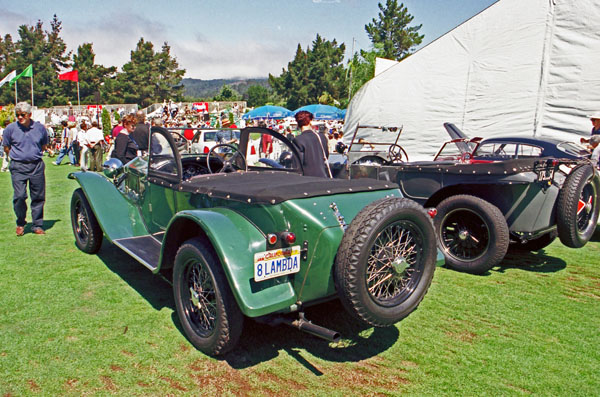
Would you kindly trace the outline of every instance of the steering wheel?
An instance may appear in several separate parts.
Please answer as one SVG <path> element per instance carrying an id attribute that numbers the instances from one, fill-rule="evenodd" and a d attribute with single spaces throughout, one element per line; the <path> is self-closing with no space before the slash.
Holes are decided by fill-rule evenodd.
<path id="1" fill-rule="evenodd" d="M 391 163 L 399 162 L 408 161 L 408 156 L 406 152 L 401 146 L 396 144 L 391 144 L 388 150 L 388 156 L 390 160 Z"/>
<path id="2" fill-rule="evenodd" d="M 241 170 L 248 171 L 247 162 L 243 154 L 239 150 L 238 148 L 230 144 L 217 144 L 211 148 L 206 158 L 207 160 L 207 168 L 211 174 L 224 172 L 225 173 Z M 220 169 L 213 171 L 211 167 L 211 156 L 220 160 L 222 164 Z M 228 148 L 232 150 L 230 151 L 219 153 L 216 151 L 219 148 Z"/>
<path id="3" fill-rule="evenodd" d="M 463 163 L 469 163 L 472 158 L 472 157 L 471 153 L 467 152 L 463 153 L 462 153 L 460 157 L 460 162 Z"/>

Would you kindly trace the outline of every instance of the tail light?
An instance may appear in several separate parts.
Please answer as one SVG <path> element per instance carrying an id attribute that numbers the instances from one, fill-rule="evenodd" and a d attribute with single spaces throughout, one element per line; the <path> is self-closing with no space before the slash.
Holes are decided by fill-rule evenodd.
<path id="1" fill-rule="evenodd" d="M 251 149 L 250 154 L 252 155 L 256 155 L 256 150 L 254 146 L 251 146 Z"/>
<path id="2" fill-rule="evenodd" d="M 209 152 L 209 148 L 206 146 L 204 146 L 203 152 L 205 153 L 203 154 L 208 154 Z"/>
<path id="3" fill-rule="evenodd" d="M 290 232 L 284 232 L 282 235 L 283 240 L 287 243 L 290 244 L 292 244 L 296 242 L 296 237 L 294 233 Z"/>
<path id="4" fill-rule="evenodd" d="M 274 245 L 277 241 L 277 235 L 273 233 L 271 233 L 267 235 L 268 242 L 270 245 Z"/>

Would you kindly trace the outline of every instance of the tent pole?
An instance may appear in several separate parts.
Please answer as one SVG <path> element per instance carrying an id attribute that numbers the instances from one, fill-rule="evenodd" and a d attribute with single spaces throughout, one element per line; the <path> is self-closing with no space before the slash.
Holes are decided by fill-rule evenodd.
<path id="1" fill-rule="evenodd" d="M 16 106 L 18 101 L 17 96 L 17 82 L 15 79 L 15 106 Z"/>
<path id="2" fill-rule="evenodd" d="M 33 108 L 34 104 L 34 99 L 33 82 L 33 74 L 31 77 L 31 105 Z"/>
<path id="3" fill-rule="evenodd" d="M 79 87 L 79 83 L 77 80 L 77 90 L 78 102 L 78 106 L 80 106 L 80 96 Z"/>

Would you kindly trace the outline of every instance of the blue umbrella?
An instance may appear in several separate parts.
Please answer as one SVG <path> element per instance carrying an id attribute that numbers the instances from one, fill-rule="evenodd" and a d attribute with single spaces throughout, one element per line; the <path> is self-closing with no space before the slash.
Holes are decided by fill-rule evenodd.
<path id="1" fill-rule="evenodd" d="M 246 120 L 251 119 L 262 119 L 260 118 L 279 119 L 284 118 L 290 116 L 292 112 L 284 107 L 268 105 L 258 107 L 242 116 L 242 119 Z"/>
<path id="2" fill-rule="evenodd" d="M 341 110 L 334 106 L 318 104 L 313 104 L 311 105 L 307 105 L 297 109 L 293 113 L 294 115 L 300 111 L 307 111 L 313 114 L 315 120 L 333 120 L 344 119 L 341 115 Z"/>

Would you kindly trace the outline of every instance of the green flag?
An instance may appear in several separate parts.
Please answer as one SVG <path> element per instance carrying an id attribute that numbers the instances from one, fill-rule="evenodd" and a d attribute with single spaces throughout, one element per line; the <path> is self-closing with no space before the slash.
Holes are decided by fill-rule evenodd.
<path id="1" fill-rule="evenodd" d="M 28 77 L 32 78 L 33 77 L 32 64 L 30 64 L 25 70 L 15 77 L 10 81 L 10 85 L 12 85 L 17 80 L 21 77 Z"/>

